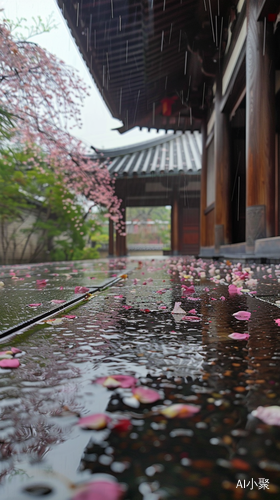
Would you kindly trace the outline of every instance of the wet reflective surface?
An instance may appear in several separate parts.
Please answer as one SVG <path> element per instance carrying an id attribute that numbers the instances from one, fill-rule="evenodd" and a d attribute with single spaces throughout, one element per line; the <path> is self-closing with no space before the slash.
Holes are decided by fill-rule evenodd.
<path id="1" fill-rule="evenodd" d="M 251 266 L 252 278 L 257 280 L 244 292 L 229 294 L 228 283 L 237 282 L 231 264 L 212 264 L 176 259 L 128 263 L 135 269 L 127 278 L 105 290 L 97 292 L 66 315 L 76 316 L 72 319 L 61 313 L 62 322 L 37 325 L 0 347 L 2 352 L 13 346 L 23 351 L 15 356 L 21 363 L 18 369 L 0 369 L 0 500 L 47 497 L 53 500 L 68 500 L 75 495 L 73 486 L 99 477 L 114 478 L 126 488 L 124 499 L 143 500 L 196 498 L 201 499 L 280 498 L 280 425 L 269 425 L 251 414 L 260 406 L 280 406 L 280 328 L 274 320 L 280 318 L 280 311 L 276 304 L 279 299 L 278 267 Z M 109 389 L 92 381 L 113 374 L 132 375 L 138 379 L 138 384 L 158 391 L 160 399 L 153 403 L 133 403 L 132 389 Z M 84 430 L 77 425 L 79 417 L 104 412 L 112 417 L 130 419 L 131 427 L 126 430 Z M 197 405 L 200 411 L 185 418 L 167 418 L 159 411 L 174 404 Z M 239 321 L 232 315 L 239 311 L 251 312 L 250 321 Z M 234 332 L 250 334 L 249 340 L 236 341 L 228 336 Z M 179 301 L 187 316 L 171 314 L 175 303 Z M 182 284 L 190 286 L 193 282 L 195 292 L 183 293 Z"/>
<path id="2" fill-rule="evenodd" d="M 124 272 L 127 263 L 121 260 L 113 262 L 108 260 L 104 261 L 86 261 L 53 263 L 35 264 L 27 266 L 4 266 L 0 267 L 0 280 L 5 285 L 0 288 L 0 333 L 15 325 L 33 317 L 46 312 L 51 312 L 58 305 L 51 301 L 67 301 L 77 297 L 75 290 L 76 286 L 85 287 L 90 289 L 104 286 L 120 274 L 120 270 Z"/>

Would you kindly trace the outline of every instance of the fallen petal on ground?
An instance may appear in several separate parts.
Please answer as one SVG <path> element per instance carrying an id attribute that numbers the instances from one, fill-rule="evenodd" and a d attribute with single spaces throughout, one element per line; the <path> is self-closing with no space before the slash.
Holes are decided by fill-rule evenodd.
<path id="1" fill-rule="evenodd" d="M 2 359 L 0 362 L 0 367 L 3 368 L 18 368 L 20 365 L 20 363 L 18 359 Z"/>
<path id="2" fill-rule="evenodd" d="M 273 406 L 265 407 L 260 406 L 256 409 L 252 413 L 253 416 L 258 418 L 268 425 L 275 425 L 280 426 L 280 406 Z"/>
<path id="3" fill-rule="evenodd" d="M 76 286 L 74 292 L 77 293 L 81 293 L 81 294 L 85 293 L 89 291 L 89 288 L 81 286 Z"/>
<path id="4" fill-rule="evenodd" d="M 236 340 L 248 340 L 250 336 L 248 333 L 240 334 L 242 333 L 233 332 L 235 333 L 233 333 L 229 335 L 228 336 L 233 339 Z"/>
<path id="5" fill-rule="evenodd" d="M 42 305 L 42 303 L 32 303 L 34 304 L 30 304 L 27 306 L 32 307 L 38 307 Z"/>
<path id="6" fill-rule="evenodd" d="M 95 380 L 95 382 L 104 386 L 105 387 L 114 389 L 115 388 L 120 387 L 125 388 L 129 388 L 135 386 L 137 382 L 137 380 L 135 377 L 126 375 L 113 375 L 106 377 L 102 377 Z"/>
<path id="7" fill-rule="evenodd" d="M 122 487 L 116 482 L 98 480 L 87 484 L 83 486 L 76 491 L 72 497 L 72 500 L 119 500 L 123 497 L 124 491 Z"/>
<path id="8" fill-rule="evenodd" d="M 168 418 L 176 418 L 174 417 L 183 418 L 190 417 L 199 412 L 200 410 L 200 406 L 181 404 L 175 404 L 167 407 L 161 410 L 160 409 L 160 413 Z"/>
<path id="9" fill-rule="evenodd" d="M 186 311 L 179 306 L 181 306 L 181 302 L 175 302 L 174 308 L 173 309 L 171 313 L 174 314 L 181 314 L 186 315 Z"/>
<path id="10" fill-rule="evenodd" d="M 152 403 L 161 399 L 161 396 L 159 392 L 149 388 L 142 387 L 138 387 L 132 390 L 132 391 L 135 398 L 139 401 L 144 404 L 147 404 Z"/>
<path id="11" fill-rule="evenodd" d="M 108 416 L 105 414 L 100 414 L 102 413 L 98 414 L 95 414 L 84 417 L 80 419 L 79 418 L 78 425 L 81 427 L 87 429 L 96 430 L 100 430 L 106 428 L 108 423 L 111 422 L 112 419 Z"/>
<path id="12" fill-rule="evenodd" d="M 251 313 L 247 311 L 239 311 L 233 314 L 233 316 L 238 320 L 244 321 L 248 321 L 250 319 L 251 315 Z"/>

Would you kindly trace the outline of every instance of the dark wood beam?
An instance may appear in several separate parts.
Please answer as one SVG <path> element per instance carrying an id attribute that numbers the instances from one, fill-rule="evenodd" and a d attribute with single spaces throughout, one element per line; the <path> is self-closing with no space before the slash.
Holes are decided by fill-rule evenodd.
<path id="1" fill-rule="evenodd" d="M 268 22 L 264 31 L 264 22 L 258 22 L 259 9 L 256 0 L 247 0 L 247 19 L 246 76 L 247 95 L 246 104 L 246 168 L 247 172 L 246 187 L 246 235 L 247 251 L 252 251 L 254 247 L 254 241 L 259 238 L 274 236 L 275 226 L 275 104 L 275 76 L 273 42 L 273 25 Z"/>
<path id="2" fill-rule="evenodd" d="M 280 9 L 279 0 L 256 0 L 256 3 L 258 3 L 257 20 L 260 21 L 267 17 L 271 14 L 275 14 L 279 13 Z"/>

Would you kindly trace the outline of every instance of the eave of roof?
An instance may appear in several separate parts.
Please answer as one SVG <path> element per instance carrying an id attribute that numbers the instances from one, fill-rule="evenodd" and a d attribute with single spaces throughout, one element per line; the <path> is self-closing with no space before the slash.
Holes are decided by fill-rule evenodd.
<path id="1" fill-rule="evenodd" d="M 227 29 L 229 7 L 238 0 L 212 0 L 208 2 L 204 0 L 71 0 L 57 0 L 103 98 L 110 110 L 113 116 L 123 121 L 124 125 L 118 131 L 123 132 L 135 126 L 169 130 L 199 130 L 201 121 L 207 107 L 212 98 L 212 85 L 218 58 L 222 56 Z M 176 96 L 177 100 L 172 107 L 171 116 L 164 115 L 162 109 L 162 98 Z"/>
<path id="2" fill-rule="evenodd" d="M 189 175 L 196 175 L 200 174 L 201 166 L 201 134 L 197 132 L 191 133 L 187 131 L 184 135 L 180 132 L 166 137 L 162 137 L 156 140 L 148 141 L 143 143 L 110 150 L 97 150 L 93 158 L 101 160 L 107 167 L 111 176 L 120 178 L 124 177 L 172 175 L 184 174 Z"/>

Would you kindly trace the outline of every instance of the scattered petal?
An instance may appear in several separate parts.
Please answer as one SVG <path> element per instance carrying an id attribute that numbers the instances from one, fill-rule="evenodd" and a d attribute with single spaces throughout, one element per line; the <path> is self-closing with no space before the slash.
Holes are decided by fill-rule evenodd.
<path id="1" fill-rule="evenodd" d="M 274 320 L 278 327 L 279 325 L 280 327 L 280 318 L 278 319 L 276 319 Z"/>
<path id="2" fill-rule="evenodd" d="M 17 354 L 23 352 L 21 350 L 15 347 L 12 347 L 11 350 L 13 354 Z"/>
<path id="3" fill-rule="evenodd" d="M 229 335 L 228 336 L 233 339 L 236 340 L 248 340 L 250 336 L 248 333 L 240 334 L 242 333 L 233 332 L 235 333 L 233 333 Z"/>
<path id="4" fill-rule="evenodd" d="M 132 429 L 132 425 L 130 420 L 128 419 L 120 419 L 119 421 L 115 423 L 113 422 L 108 425 L 109 428 L 115 431 L 120 432 L 126 432 Z"/>
<path id="5" fill-rule="evenodd" d="M 99 413 L 95 414 L 84 417 L 79 419 L 78 424 L 80 427 L 88 429 L 96 430 L 100 430 L 106 428 L 108 423 L 112 420 L 108 415 Z"/>
<path id="6" fill-rule="evenodd" d="M 201 321 L 201 318 L 200 318 L 196 316 L 183 316 L 182 319 L 183 320 L 191 322 L 196 322 Z"/>
<path id="7" fill-rule="evenodd" d="M 66 302 L 66 300 L 60 299 L 52 299 L 50 302 L 54 304 L 61 304 Z"/>
<path id="8" fill-rule="evenodd" d="M 2 359 L 0 362 L 0 367 L 3 368 L 18 368 L 20 365 L 20 363 L 18 359 Z"/>
<path id="9" fill-rule="evenodd" d="M 201 407 L 199 406 L 194 405 L 178 404 L 173 404 L 161 410 L 160 409 L 160 413 L 168 418 L 174 418 L 176 417 L 181 418 L 190 417 L 199 412 Z"/>
<path id="10" fill-rule="evenodd" d="M 268 425 L 275 425 L 280 426 L 280 406 L 273 406 L 265 407 L 260 406 L 256 409 L 252 413 L 253 416 L 258 418 Z"/>
<path id="11" fill-rule="evenodd" d="M 122 294 L 118 295 L 115 295 L 114 298 L 124 298 L 124 295 L 120 295 Z"/>
<path id="12" fill-rule="evenodd" d="M 230 284 L 228 288 L 228 292 L 230 295 L 234 295 L 236 294 L 240 295 L 241 293 L 241 291 L 242 287 L 237 287 L 236 285 L 232 284 L 231 285 Z"/>
<path id="13" fill-rule="evenodd" d="M 137 383 L 137 379 L 135 377 L 126 375 L 113 375 L 106 377 L 102 377 L 95 380 L 95 382 L 104 386 L 110 389 L 112 388 L 113 389 L 117 387 L 128 388 L 133 387 Z"/>
<path id="14" fill-rule="evenodd" d="M 181 306 L 181 302 L 175 302 L 174 308 L 171 313 L 174 314 L 181 314 L 186 315 L 186 311 L 179 306 Z"/>
<path id="15" fill-rule="evenodd" d="M 89 291 L 89 288 L 81 286 L 76 286 L 74 292 L 77 293 L 81 293 L 81 294 L 85 293 Z"/>
<path id="16" fill-rule="evenodd" d="M 27 306 L 32 307 L 38 307 L 42 305 L 42 303 L 33 303 L 35 304 L 30 304 Z"/>
<path id="17" fill-rule="evenodd" d="M 64 315 L 64 318 L 70 319 L 74 319 L 78 317 L 74 315 Z"/>
<path id="18" fill-rule="evenodd" d="M 251 313 L 247 311 L 239 311 L 233 314 L 233 316 L 238 320 L 244 321 L 248 321 L 250 319 L 251 315 Z"/>
<path id="19" fill-rule="evenodd" d="M 132 389 L 133 396 L 139 401 L 144 404 L 152 403 L 162 398 L 159 392 L 149 388 L 143 387 L 139 387 Z"/>
<path id="20" fill-rule="evenodd" d="M 123 497 L 124 491 L 118 483 L 110 481 L 100 480 L 96 480 L 98 481 L 91 482 L 78 489 L 74 494 L 70 500 L 119 500 Z"/>

